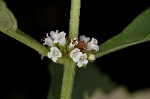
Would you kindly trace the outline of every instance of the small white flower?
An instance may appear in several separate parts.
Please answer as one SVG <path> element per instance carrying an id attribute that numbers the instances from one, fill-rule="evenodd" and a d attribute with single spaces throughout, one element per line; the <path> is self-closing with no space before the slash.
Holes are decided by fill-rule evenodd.
<path id="1" fill-rule="evenodd" d="M 47 54 L 48 58 L 52 58 L 53 61 L 56 62 L 58 57 L 59 59 L 62 55 L 60 51 L 57 47 L 51 47 L 50 50 L 51 51 Z"/>
<path id="2" fill-rule="evenodd" d="M 69 48 L 73 48 L 74 46 L 78 44 L 78 39 L 77 38 L 73 38 L 72 40 L 71 38 L 71 41 L 69 45 Z"/>
<path id="3" fill-rule="evenodd" d="M 59 35 L 58 40 L 59 44 L 64 45 L 66 44 L 66 37 L 65 39 L 66 33 L 64 32 L 60 32 Z"/>
<path id="4" fill-rule="evenodd" d="M 45 40 L 42 41 L 44 41 L 43 45 L 48 45 L 49 47 L 53 47 L 54 45 L 53 41 L 49 36 L 47 32 L 46 36 L 47 37 L 43 39 Z"/>
<path id="5" fill-rule="evenodd" d="M 82 67 L 82 66 L 87 64 L 88 62 L 87 58 L 87 54 L 85 53 L 81 55 L 77 64 L 79 66 L 77 67 Z"/>
<path id="6" fill-rule="evenodd" d="M 81 43 L 83 40 L 85 43 L 86 41 L 86 43 L 90 41 L 90 38 L 83 35 L 82 34 L 79 38 Z"/>
<path id="7" fill-rule="evenodd" d="M 97 39 L 93 38 L 92 39 L 87 45 L 87 49 L 85 50 L 89 51 L 93 50 L 97 52 L 99 50 L 99 46 L 97 45 L 98 43 Z"/>
<path id="8" fill-rule="evenodd" d="M 54 40 L 58 35 L 58 30 L 55 31 L 57 32 L 51 31 L 50 34 L 52 39 Z"/>
<path id="9" fill-rule="evenodd" d="M 81 53 L 80 50 L 77 48 L 75 48 L 75 49 L 71 51 L 70 56 L 73 60 L 74 62 L 78 62 L 80 57 L 82 55 L 82 51 Z"/>
<path id="10" fill-rule="evenodd" d="M 64 32 L 60 32 L 59 34 L 57 29 L 56 32 L 52 31 L 50 33 L 51 37 L 54 41 L 54 43 L 58 43 L 62 45 L 65 45 L 66 43 L 66 37 L 65 39 L 66 33 Z"/>

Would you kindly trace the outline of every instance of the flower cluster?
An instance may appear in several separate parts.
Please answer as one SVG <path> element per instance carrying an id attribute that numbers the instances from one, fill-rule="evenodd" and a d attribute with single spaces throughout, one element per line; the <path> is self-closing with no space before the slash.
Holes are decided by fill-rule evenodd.
<path id="1" fill-rule="evenodd" d="M 56 32 L 52 31 L 51 32 L 46 34 L 46 38 L 43 39 L 44 42 L 43 45 L 47 45 L 50 49 L 50 52 L 48 52 L 47 56 L 53 60 L 53 62 L 56 62 L 58 58 L 62 57 L 67 55 L 68 56 L 76 63 L 77 63 L 78 68 L 79 67 L 86 66 L 89 61 L 93 61 L 95 60 L 95 56 L 94 54 L 99 50 L 99 46 L 97 45 L 98 43 L 97 39 L 93 38 L 92 38 L 90 42 L 90 38 L 83 35 L 79 36 L 79 41 L 78 38 L 72 38 L 71 41 L 67 40 L 65 36 L 66 36 L 66 33 L 64 32 L 58 32 L 58 30 L 54 31 Z M 64 53 L 65 52 L 67 53 Z"/>

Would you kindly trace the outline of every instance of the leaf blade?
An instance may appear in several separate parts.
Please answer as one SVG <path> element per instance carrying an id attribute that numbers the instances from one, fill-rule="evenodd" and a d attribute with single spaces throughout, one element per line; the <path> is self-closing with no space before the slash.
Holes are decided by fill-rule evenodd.
<path id="1" fill-rule="evenodd" d="M 96 54 L 96 58 L 97 58 L 101 57 L 105 55 L 121 49 L 134 45 L 138 44 L 143 42 L 150 41 L 150 25 L 149 27 L 150 23 L 150 8 L 149 8 L 146 10 L 134 19 L 123 31 L 123 32 L 112 38 L 108 40 L 102 44 L 100 46 L 100 51 Z"/>
<path id="2" fill-rule="evenodd" d="M 10 29 L 16 30 L 18 26 L 17 23 L 17 21 L 15 17 L 12 12 L 8 9 L 4 1 L 0 1 L 0 29 L 3 33 L 4 32 L 8 30 L 12 30 Z"/>
<path id="3" fill-rule="evenodd" d="M 28 35 L 18 29 L 17 21 L 15 17 L 12 12 L 8 9 L 4 1 L 2 0 L 0 0 L 0 31 L 9 36 L 17 40 L 33 49 L 37 51 L 41 54 L 47 56 L 47 54 L 49 51 L 49 49 L 48 49 L 40 43 Z"/>
<path id="4" fill-rule="evenodd" d="M 116 85 L 114 82 L 112 82 L 108 75 L 99 70 L 97 65 L 90 63 L 92 64 L 88 64 L 87 68 L 76 68 L 76 75 L 74 83 L 74 88 L 73 92 L 72 99 L 83 99 L 83 94 L 86 92 L 90 93 L 90 94 L 94 92 L 95 89 L 101 89 L 105 92 L 107 93 L 114 89 Z M 63 66 L 59 64 L 56 64 L 53 63 L 49 64 L 49 70 L 51 73 L 52 80 L 50 88 L 47 99 L 59 99 L 61 91 L 62 76 L 63 72 Z"/>
<path id="5" fill-rule="evenodd" d="M 87 68 L 77 68 L 76 73 L 76 75 L 74 83 L 74 88 L 73 95 L 72 99 L 84 99 L 84 95 L 85 93 L 89 93 L 90 94 L 94 92 L 94 90 L 99 89 L 103 90 L 106 93 L 108 93 L 116 87 L 116 83 L 111 80 L 108 74 L 105 73 L 100 70 L 99 70 L 98 66 L 99 67 L 97 64 L 91 63 L 89 64 L 88 64 Z"/>

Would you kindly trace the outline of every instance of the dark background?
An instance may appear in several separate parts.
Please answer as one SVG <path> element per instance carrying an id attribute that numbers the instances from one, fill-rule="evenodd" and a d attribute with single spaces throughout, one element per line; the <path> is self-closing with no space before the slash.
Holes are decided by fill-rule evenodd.
<path id="1" fill-rule="evenodd" d="M 47 65 L 49 61 L 48 59 L 41 60 L 39 55 L 36 51 L 5 35 L 0 32 L 0 50 L 1 54 L 0 67 L 0 83 L 1 81 L 0 90 L 1 91 L 0 99 L 46 99 L 47 92 L 49 87 L 50 77 Z M 121 1 L 113 0 L 107 0 L 103 1 L 97 0 L 82 0 L 81 14 L 80 21 L 80 26 L 79 33 L 91 37 L 97 38 L 100 44 L 115 35 L 119 33 L 139 14 L 146 9 L 149 5 L 149 0 L 119 0 Z M 44 37 L 47 32 L 53 31 L 57 29 L 68 33 L 70 4 L 70 0 L 9 0 L 5 0 L 9 9 L 13 12 L 15 16 L 18 21 L 18 25 L 19 29 L 23 31 L 39 41 Z M 110 75 L 111 79 L 119 85 L 124 85 L 132 92 L 150 87 L 150 82 L 149 78 L 150 72 L 149 68 L 150 64 L 149 62 L 150 54 L 150 42 L 147 42 L 112 53 L 101 58 L 96 60 L 97 64 L 99 65 L 99 69 L 106 73 Z M 17 93 L 19 93 L 19 97 Z"/>

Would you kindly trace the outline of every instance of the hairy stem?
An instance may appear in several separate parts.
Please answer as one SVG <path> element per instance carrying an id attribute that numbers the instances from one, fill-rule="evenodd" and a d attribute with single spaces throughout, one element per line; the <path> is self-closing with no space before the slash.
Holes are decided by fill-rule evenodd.
<path id="1" fill-rule="evenodd" d="M 71 60 L 67 60 L 69 61 L 65 63 L 64 66 L 63 80 L 61 94 L 61 99 L 71 99 L 73 88 L 74 79 L 75 75 L 75 67 L 76 67 L 74 62 Z"/>
<path id="2" fill-rule="evenodd" d="M 62 84 L 61 95 L 61 99 L 71 99 L 72 94 L 73 90 L 73 86 L 75 73 L 75 67 L 76 67 L 74 62 L 73 61 L 68 59 L 68 60 L 65 61 L 64 66 L 63 80 Z M 79 21 L 80 11 L 80 6 L 81 0 L 71 0 L 71 4 L 70 19 L 69 34 L 69 39 L 76 38 L 78 37 Z"/>
<path id="3" fill-rule="evenodd" d="M 17 29 L 18 30 L 12 30 L 2 31 L 2 32 L 11 37 L 15 39 L 28 46 L 33 49 L 46 56 L 47 56 L 47 54 L 49 51 L 49 49 L 48 49 L 40 43 L 28 35 Z"/>
<path id="4" fill-rule="evenodd" d="M 78 33 L 79 23 L 80 9 L 80 6 L 81 0 L 71 0 L 71 5 L 70 18 L 70 25 L 69 29 L 70 27 L 69 31 L 70 35 L 69 33 L 69 39 L 76 38 L 78 37 Z"/>

